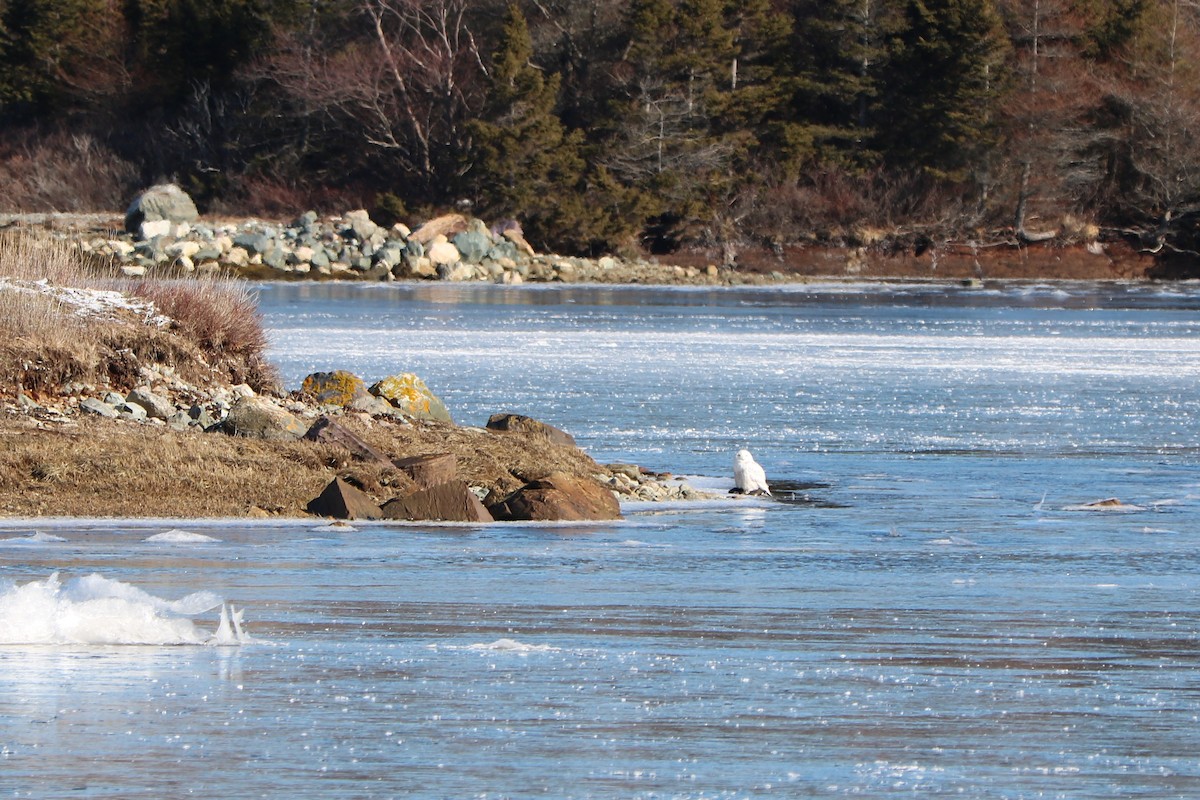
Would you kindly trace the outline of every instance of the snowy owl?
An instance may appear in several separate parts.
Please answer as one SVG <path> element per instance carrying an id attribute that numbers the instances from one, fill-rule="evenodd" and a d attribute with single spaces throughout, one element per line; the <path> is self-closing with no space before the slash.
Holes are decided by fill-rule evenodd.
<path id="1" fill-rule="evenodd" d="M 734 462 L 734 473 L 735 489 L 747 494 L 762 493 L 767 495 L 771 494 L 766 478 L 764 469 L 754 459 L 748 450 L 742 449 L 737 452 Z"/>

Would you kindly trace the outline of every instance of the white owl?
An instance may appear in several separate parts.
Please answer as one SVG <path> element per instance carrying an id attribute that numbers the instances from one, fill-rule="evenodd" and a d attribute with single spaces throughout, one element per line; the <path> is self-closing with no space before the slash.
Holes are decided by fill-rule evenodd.
<path id="1" fill-rule="evenodd" d="M 737 452 L 734 462 L 734 474 L 735 488 L 747 494 L 758 493 L 771 494 L 766 478 L 764 469 L 754 459 L 748 450 L 742 449 Z"/>

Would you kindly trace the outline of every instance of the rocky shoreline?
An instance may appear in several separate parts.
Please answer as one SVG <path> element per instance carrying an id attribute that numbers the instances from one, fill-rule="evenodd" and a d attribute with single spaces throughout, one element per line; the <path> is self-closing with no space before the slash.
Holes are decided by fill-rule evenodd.
<path id="1" fill-rule="evenodd" d="M 277 396 L 257 393 L 246 384 L 201 386 L 185 381 L 168 366 L 143 365 L 139 385 L 124 393 L 114 387 L 74 384 L 38 398 L 22 392 L 0 402 L 0 486 L 4 487 L 0 516 L 303 517 L 489 523 L 495 521 L 575 521 L 620 519 L 620 502 L 706 499 L 711 496 L 669 476 L 626 464 L 597 464 L 565 432 L 520 414 L 497 413 L 483 426 L 457 426 L 441 403 L 415 375 L 389 376 L 365 391 L 363 382 L 348 373 L 316 373 L 300 390 Z"/>
<path id="2" fill-rule="evenodd" d="M 1155 275 L 1155 259 L 1121 239 L 1090 229 L 1068 237 L 1030 244 L 1023 242 L 934 241 L 864 234 L 848 237 L 845 245 L 817 244 L 742 251 L 720 262 L 704 251 L 683 252 L 657 258 L 579 258 L 540 253 L 525 239 L 519 224 L 511 220 L 489 224 L 454 212 L 409 227 L 405 224 L 379 225 L 362 208 L 326 218 L 309 211 L 286 223 L 252 219 L 201 219 L 187 195 L 171 184 L 152 188 L 138 197 L 124 215 L 0 215 L 0 228 L 36 228 L 76 243 L 83 252 L 129 277 L 213 271 L 251 279 L 485 282 L 511 286 L 533 282 L 715 286 L 766 285 L 817 280 L 877 281 L 897 279 L 975 283 L 987 280 L 1140 280 Z"/>

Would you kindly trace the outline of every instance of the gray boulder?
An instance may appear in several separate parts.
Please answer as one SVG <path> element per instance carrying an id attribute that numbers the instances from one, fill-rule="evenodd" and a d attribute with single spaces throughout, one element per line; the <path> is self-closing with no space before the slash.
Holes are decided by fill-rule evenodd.
<path id="1" fill-rule="evenodd" d="M 188 194 L 175 184 L 160 184 L 148 188 L 132 201 L 126 212 L 125 219 L 125 228 L 127 232 L 137 234 L 143 222 L 151 222 L 166 220 L 172 223 L 191 223 L 198 219 L 198 212 L 194 203 Z"/>
<path id="2" fill-rule="evenodd" d="M 488 254 L 493 245 L 493 241 L 485 231 L 471 230 L 456 235 L 452 242 L 459 252 L 463 261 L 474 264 L 481 262 Z"/>
<path id="3" fill-rule="evenodd" d="M 166 420 L 176 413 L 174 405 L 165 398 L 153 393 L 149 387 L 136 387 L 126 398 L 126 402 L 133 405 L 137 405 L 143 408 L 149 418 Z"/>
<path id="4" fill-rule="evenodd" d="M 80 411 L 108 418 L 118 418 L 118 413 L 115 407 L 96 398 L 87 398 L 80 402 Z"/>
<path id="5" fill-rule="evenodd" d="M 285 410 L 263 399 L 255 397 L 244 397 L 234 403 L 221 425 L 222 430 L 231 435 L 268 440 L 291 440 L 300 439 L 309 429 L 302 421 Z"/>

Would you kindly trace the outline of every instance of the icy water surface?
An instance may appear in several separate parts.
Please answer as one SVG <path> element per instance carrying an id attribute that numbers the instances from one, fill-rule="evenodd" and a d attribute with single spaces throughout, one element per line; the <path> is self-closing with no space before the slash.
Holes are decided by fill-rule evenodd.
<path id="1" fill-rule="evenodd" d="M 420 373 L 463 424 L 482 424 L 494 410 L 524 411 L 570 430 L 594 456 L 698 475 L 705 486 L 727 488 L 734 450 L 748 446 L 780 487 L 781 499 L 628 507 L 622 524 L 457 526 L 194 521 L 9 521 L 0 526 L 0 797 L 539 797 L 692 798 L 889 796 L 1044 797 L 1188 797 L 1200 795 L 1200 620 L 1198 588 L 1200 289 L 1064 284 L 985 291 L 912 287 L 737 291 L 266 285 L 262 305 L 289 386 L 314 369 L 348 368 L 371 381 L 400 370 Z M 222 600 L 244 610 L 244 637 L 220 630 Z M 1087 505 L 1113 496 L 1122 507 Z"/>

